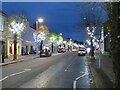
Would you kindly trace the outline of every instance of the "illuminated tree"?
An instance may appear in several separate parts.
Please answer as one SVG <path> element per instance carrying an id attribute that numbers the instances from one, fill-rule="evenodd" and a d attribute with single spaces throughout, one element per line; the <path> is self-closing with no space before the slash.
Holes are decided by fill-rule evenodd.
<path id="1" fill-rule="evenodd" d="M 87 36 L 90 40 L 91 44 L 92 45 L 90 45 L 92 49 L 91 50 L 91 55 L 94 59 L 94 51 L 93 42 L 92 42 L 94 38 L 93 38 L 95 35 L 97 31 L 97 30 L 101 30 L 99 32 L 101 32 L 103 24 L 105 23 L 103 22 L 106 22 L 108 18 L 107 17 L 107 13 L 105 9 L 102 7 L 106 5 L 105 3 L 103 6 L 103 3 L 83 3 L 85 4 L 76 5 L 77 7 L 76 6 L 75 10 L 80 12 L 80 19 L 79 26 L 83 26 L 87 28 L 86 29 L 88 33 L 89 33 L 90 31 L 91 35 L 90 34 Z M 100 42 L 101 36 L 100 38 L 101 34 L 99 33 L 99 38 L 98 38 Z"/>
<path id="2" fill-rule="evenodd" d="M 48 39 L 48 43 L 49 41 L 52 45 L 52 53 L 53 51 L 54 45 L 52 44 L 56 44 L 58 39 L 58 35 L 54 32 L 53 32 L 49 34 Z"/>
<path id="3" fill-rule="evenodd" d="M 37 31 L 33 33 L 33 37 L 35 40 L 35 42 L 40 43 L 40 50 L 42 50 L 43 41 L 48 37 L 49 33 L 48 27 L 44 25 L 43 25 L 39 27 Z"/>
<path id="4" fill-rule="evenodd" d="M 107 22 L 110 32 L 111 36 L 110 34 L 111 41 L 110 39 L 111 52 L 110 50 L 111 54 L 111 55 L 113 59 L 113 64 L 115 76 L 115 88 L 120 88 L 120 55 L 119 57 L 120 53 L 120 2 L 116 2 L 112 3 L 109 3 L 109 19 L 108 24 Z"/>
<path id="5" fill-rule="evenodd" d="M 59 34 L 57 43 L 61 48 L 61 46 L 63 43 L 63 37 L 60 35 Z"/>
<path id="6" fill-rule="evenodd" d="M 24 31 L 22 30 L 26 30 L 24 29 L 28 26 L 28 22 L 26 17 L 22 15 L 13 15 L 9 17 L 8 20 L 8 24 L 9 30 L 13 32 L 14 36 L 14 59 L 12 60 L 16 60 L 17 58 L 17 35 L 20 34 L 22 34 L 20 33 Z"/>

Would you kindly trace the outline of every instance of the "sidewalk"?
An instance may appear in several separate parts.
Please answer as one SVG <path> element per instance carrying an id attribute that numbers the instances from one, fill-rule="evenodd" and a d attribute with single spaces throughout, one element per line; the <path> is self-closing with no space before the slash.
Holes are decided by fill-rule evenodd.
<path id="1" fill-rule="evenodd" d="M 95 56 L 96 60 L 91 61 L 89 56 L 86 57 L 88 57 L 88 61 L 90 69 L 94 79 L 96 89 L 97 88 L 113 88 L 114 76 L 115 78 L 113 71 L 112 59 L 110 59 L 107 55 L 101 54 L 101 57 L 100 62 L 101 60 L 100 64 L 101 64 L 99 69 L 99 53 L 97 52 L 95 52 Z"/>
<path id="2" fill-rule="evenodd" d="M 0 63 L 0 66 L 2 66 L 15 63 L 24 61 L 25 60 L 29 60 L 27 59 L 33 58 L 33 59 L 37 57 L 41 57 L 37 54 L 30 54 L 28 55 L 20 56 L 20 58 L 14 61 L 11 59 L 7 59 L 3 60 L 6 61 L 4 63 Z M 53 54 L 52 52 L 52 56 L 55 56 L 61 54 L 61 53 L 54 52 Z"/>
<path id="3" fill-rule="evenodd" d="M 0 63 L 0 66 L 2 66 L 15 63 L 24 61 L 25 60 L 32 58 L 38 57 L 38 55 L 36 54 L 30 54 L 28 55 L 20 56 L 19 59 L 15 60 L 9 59 L 8 58 L 4 59 L 5 62 L 4 63 Z"/>
<path id="4" fill-rule="evenodd" d="M 61 54 L 63 53 L 59 53 L 56 51 L 55 50 L 52 54 L 52 56 L 55 56 Z"/>

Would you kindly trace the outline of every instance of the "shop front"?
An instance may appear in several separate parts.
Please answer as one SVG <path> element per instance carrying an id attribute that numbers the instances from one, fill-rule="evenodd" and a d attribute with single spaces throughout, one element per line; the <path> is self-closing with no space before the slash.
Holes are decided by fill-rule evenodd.
<path id="1" fill-rule="evenodd" d="M 14 45 L 13 40 L 7 40 L 6 45 L 7 49 L 6 50 L 8 58 L 13 60 L 14 52 Z M 17 58 L 18 60 L 21 56 L 21 41 L 17 41 L 17 50 L 16 48 L 17 52 Z"/>

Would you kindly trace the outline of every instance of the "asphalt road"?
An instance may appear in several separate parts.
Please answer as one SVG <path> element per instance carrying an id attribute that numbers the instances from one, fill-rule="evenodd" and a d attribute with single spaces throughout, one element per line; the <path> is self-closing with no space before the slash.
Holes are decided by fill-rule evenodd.
<path id="1" fill-rule="evenodd" d="M 78 57 L 77 52 L 69 52 L 65 53 L 50 57 L 46 57 L 40 58 L 38 57 L 29 59 L 22 62 L 17 63 L 13 64 L 10 64 L 2 67 L 2 80 L 0 80 L 1 83 L 2 81 L 2 87 L 5 88 L 90 88 L 90 80 L 87 63 L 86 62 L 86 56 L 79 56 Z"/>

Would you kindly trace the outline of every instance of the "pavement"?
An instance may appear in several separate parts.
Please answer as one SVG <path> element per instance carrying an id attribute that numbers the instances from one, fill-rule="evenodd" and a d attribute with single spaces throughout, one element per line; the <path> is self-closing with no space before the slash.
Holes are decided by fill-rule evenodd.
<path id="1" fill-rule="evenodd" d="M 19 57 L 19 59 L 15 60 L 10 59 L 6 58 L 4 59 L 4 63 L 0 63 L 0 66 L 5 66 L 6 65 L 15 63 L 24 61 L 25 60 L 29 60 L 27 59 L 39 57 L 39 55 L 37 54 L 30 54 L 28 55 L 24 55 Z M 52 55 L 53 56 L 61 54 L 61 53 L 54 52 Z"/>
<path id="2" fill-rule="evenodd" d="M 91 72 L 93 76 L 95 84 L 95 88 L 113 88 L 114 84 L 114 80 L 115 76 L 114 75 L 113 68 L 112 59 L 107 56 L 108 55 L 102 54 L 100 56 L 100 69 L 99 66 L 99 52 L 97 52 L 99 51 L 95 52 L 95 59 L 97 60 L 90 60 L 90 58 L 91 57 L 87 56 L 90 69 Z"/>
<path id="3" fill-rule="evenodd" d="M 0 81 L 2 84 L 2 88 L 70 88 L 75 90 L 79 88 L 90 88 L 91 84 L 90 81 L 91 79 L 89 69 L 87 64 L 87 60 L 86 56 L 79 56 L 78 57 L 77 52 L 67 52 L 58 55 L 54 55 L 51 57 L 45 57 L 39 58 L 41 57 L 29 58 L 28 60 L 24 60 L 24 62 L 18 62 L 20 63 L 6 65 L 2 67 L 2 77 L 0 80 Z"/>
<path id="4" fill-rule="evenodd" d="M 19 59 L 15 60 L 14 60 L 7 58 L 4 59 L 4 63 L 0 63 L 0 66 L 2 66 L 15 63 L 25 61 L 23 60 L 28 60 L 30 58 L 34 58 L 39 56 L 35 54 L 30 54 L 28 55 L 20 56 Z"/>

